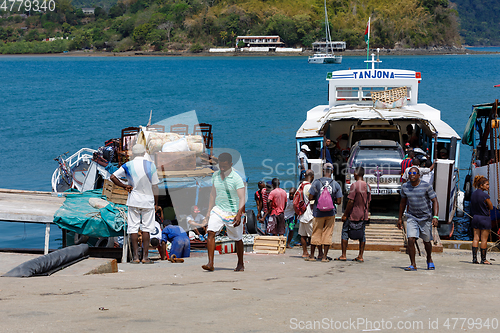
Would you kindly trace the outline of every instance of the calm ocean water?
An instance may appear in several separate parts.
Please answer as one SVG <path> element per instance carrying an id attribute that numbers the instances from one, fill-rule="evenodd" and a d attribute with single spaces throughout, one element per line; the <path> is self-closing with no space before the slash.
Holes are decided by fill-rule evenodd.
<path id="1" fill-rule="evenodd" d="M 319 104 L 327 104 L 326 72 L 334 70 L 365 67 L 362 57 L 344 57 L 342 65 L 308 65 L 305 57 L 174 57 L 123 58 L 101 57 L 40 57 L 4 56 L 0 58 L 0 80 L 2 87 L 0 122 L 3 126 L 0 136 L 0 188 L 50 191 L 50 177 L 57 165 L 53 158 L 66 151 L 74 152 L 83 147 L 97 148 L 107 139 L 120 136 L 121 128 L 147 123 L 150 111 L 153 110 L 153 123 L 190 110 L 196 110 L 199 121 L 213 124 L 215 147 L 234 148 L 240 152 L 250 184 L 248 207 L 254 206 L 252 193 L 258 181 L 264 177 L 279 177 L 283 182 L 293 182 L 295 169 L 288 164 L 295 162 L 295 132 L 305 119 L 306 111 Z M 423 56 L 383 57 L 380 68 L 394 68 L 421 71 L 420 100 L 442 111 L 442 119 L 447 122 L 461 135 L 473 104 L 493 101 L 499 95 L 493 86 L 500 83 L 500 55 L 459 55 L 455 56 Z M 0 222 L 0 247 L 39 248 L 43 247 L 44 227 L 30 224 Z M 61 247 L 60 232 L 57 227 L 52 227 L 51 248 Z M 460 167 L 467 168 L 470 155 L 469 148 L 462 145 Z M 466 171 L 461 171 L 461 179 L 465 177 Z"/>

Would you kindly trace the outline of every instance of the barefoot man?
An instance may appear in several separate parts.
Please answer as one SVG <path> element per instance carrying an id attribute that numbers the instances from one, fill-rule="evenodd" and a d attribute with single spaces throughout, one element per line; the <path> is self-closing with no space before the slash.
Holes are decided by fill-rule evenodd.
<path id="1" fill-rule="evenodd" d="M 245 210 L 245 187 L 242 179 L 232 167 L 232 156 L 228 153 L 222 153 L 218 156 L 219 170 L 212 175 L 212 187 L 207 215 L 208 225 L 207 229 L 208 233 L 207 245 L 208 253 L 208 263 L 201 267 L 208 271 L 214 271 L 215 234 L 221 230 L 223 226 L 226 226 L 227 235 L 231 239 L 235 241 L 238 260 L 237 266 L 233 271 L 244 271 L 243 255 L 244 249 L 242 238 L 243 234 L 243 224 L 241 218 Z"/>

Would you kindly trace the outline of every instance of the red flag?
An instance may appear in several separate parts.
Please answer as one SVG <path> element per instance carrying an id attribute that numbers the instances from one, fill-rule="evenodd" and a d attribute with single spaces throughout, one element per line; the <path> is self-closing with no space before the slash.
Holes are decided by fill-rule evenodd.
<path id="1" fill-rule="evenodd" d="M 368 43 L 370 35 L 370 17 L 364 34 L 364 38 L 365 42 L 367 42 Z"/>

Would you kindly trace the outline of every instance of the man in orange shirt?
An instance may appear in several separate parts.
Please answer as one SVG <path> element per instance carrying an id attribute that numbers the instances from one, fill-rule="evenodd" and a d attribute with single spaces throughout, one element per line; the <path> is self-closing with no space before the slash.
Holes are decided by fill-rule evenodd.
<path id="1" fill-rule="evenodd" d="M 284 211 L 286 206 L 287 200 L 287 195 L 285 191 L 279 187 L 280 183 L 278 178 L 273 178 L 272 182 L 273 190 L 269 193 L 268 199 L 270 210 L 270 215 L 268 224 L 267 233 L 273 235 L 285 235 L 285 226 Z"/>

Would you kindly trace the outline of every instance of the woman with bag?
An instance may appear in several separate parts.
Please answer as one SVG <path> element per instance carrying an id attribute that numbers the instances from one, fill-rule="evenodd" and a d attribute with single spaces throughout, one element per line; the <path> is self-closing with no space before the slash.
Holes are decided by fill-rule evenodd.
<path id="1" fill-rule="evenodd" d="M 481 241 L 481 264 L 492 265 L 486 258 L 487 248 L 487 243 L 491 229 L 491 223 L 490 212 L 493 208 L 493 205 L 488 194 L 489 188 L 489 180 L 485 177 L 481 175 L 474 176 L 473 185 L 477 190 L 472 193 L 471 200 L 471 211 L 473 218 L 471 224 L 474 236 L 472 244 L 472 252 L 473 258 L 472 262 L 476 264 L 479 263 L 477 259 L 477 252 L 480 239 Z"/>
<path id="2" fill-rule="evenodd" d="M 371 190 L 369 185 L 363 180 L 364 172 L 364 167 L 357 167 L 354 172 L 355 182 L 351 185 L 348 197 L 349 201 L 342 217 L 343 224 L 341 240 L 342 255 L 334 260 L 347 261 L 346 254 L 348 243 L 348 239 L 359 240 L 359 255 L 352 261 L 360 262 L 364 262 L 363 255 L 366 241 L 365 236 L 365 226 L 369 218 L 369 204 L 371 200 Z"/>

